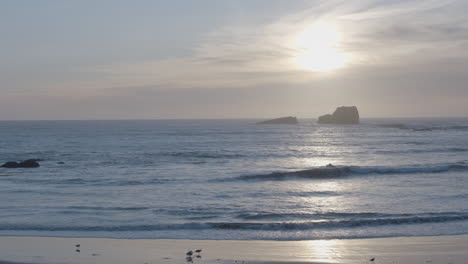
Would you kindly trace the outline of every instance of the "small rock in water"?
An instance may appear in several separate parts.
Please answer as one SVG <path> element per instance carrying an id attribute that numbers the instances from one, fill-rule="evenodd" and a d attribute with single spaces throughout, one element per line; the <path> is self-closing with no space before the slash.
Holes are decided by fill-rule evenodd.
<path id="1" fill-rule="evenodd" d="M 39 159 L 29 159 L 24 161 L 17 163 L 19 162 L 14 162 L 12 161 L 4 163 L 1 167 L 10 168 L 35 168 L 40 167 L 39 163 L 38 162 Z"/>
<path id="2" fill-rule="evenodd" d="M 37 159 L 28 159 L 30 160 L 26 160 L 19 163 L 19 167 L 24 168 L 35 168 L 40 167 L 39 162 L 38 164 Z"/>

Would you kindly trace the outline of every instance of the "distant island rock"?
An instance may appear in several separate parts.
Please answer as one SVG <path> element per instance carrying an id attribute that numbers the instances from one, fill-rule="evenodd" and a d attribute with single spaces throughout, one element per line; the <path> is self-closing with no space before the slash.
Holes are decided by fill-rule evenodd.
<path id="1" fill-rule="evenodd" d="M 16 162 L 12 161 L 4 163 L 1 167 L 8 168 L 35 168 L 40 167 L 40 164 L 37 162 L 41 160 L 39 159 L 31 159 L 23 161 L 19 162 Z"/>
<path id="2" fill-rule="evenodd" d="M 318 122 L 318 123 L 323 124 L 359 124 L 359 115 L 358 110 L 356 106 L 341 106 L 343 107 L 338 107 L 334 112 L 334 113 L 330 115 L 331 114 L 324 115 L 319 117 Z"/>
<path id="3" fill-rule="evenodd" d="M 298 121 L 296 117 L 290 116 L 289 117 L 285 117 L 268 120 L 260 122 L 255 123 L 257 124 L 298 124 Z"/>

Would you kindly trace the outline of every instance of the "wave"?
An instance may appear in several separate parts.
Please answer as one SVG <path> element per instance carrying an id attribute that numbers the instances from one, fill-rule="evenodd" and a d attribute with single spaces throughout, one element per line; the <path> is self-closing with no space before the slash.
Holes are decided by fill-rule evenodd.
<path id="1" fill-rule="evenodd" d="M 228 180 L 250 180 L 277 181 L 293 179 L 314 179 L 333 178 L 354 175 L 404 174 L 436 173 L 443 173 L 453 171 L 464 171 L 468 170 L 468 166 L 463 163 L 456 163 L 458 164 L 437 165 L 419 166 L 397 167 L 368 167 L 348 166 L 340 167 L 336 166 L 332 167 L 320 167 L 304 170 L 281 172 L 276 172 L 265 174 L 242 175 Z M 220 181 L 225 181 L 225 179 Z"/>
<path id="2" fill-rule="evenodd" d="M 294 191 L 288 191 L 290 192 L 286 192 L 286 196 L 291 197 L 324 197 L 339 196 L 347 194 L 348 193 L 343 192 L 323 191 L 298 191 L 300 192 Z M 276 194 L 271 194 L 272 196 L 276 196 Z"/>
<path id="3" fill-rule="evenodd" d="M 464 130 L 468 129 L 468 125 L 455 125 L 457 126 L 452 126 L 446 127 L 449 129 L 453 129 Z"/>
<path id="4" fill-rule="evenodd" d="M 137 211 L 151 209 L 148 207 L 130 207 L 132 206 L 126 207 L 112 207 L 94 206 L 70 206 L 65 208 L 69 209 L 78 210 L 83 210 L 102 211 Z"/>
<path id="5" fill-rule="evenodd" d="M 164 156 L 176 157 L 187 158 L 191 158 L 212 159 L 216 159 L 235 158 L 239 158 L 244 157 L 244 155 L 233 153 L 223 153 L 213 152 L 193 151 L 186 151 L 184 152 L 166 152 L 161 154 Z"/>
<path id="6" fill-rule="evenodd" d="M 376 151 L 373 153 L 378 154 L 389 154 L 408 153 L 440 153 L 459 152 L 468 152 L 468 148 L 465 148 L 454 147 L 450 148 L 446 148 L 428 149 L 413 149 L 393 150 L 382 150 Z"/>
<path id="7" fill-rule="evenodd" d="M 198 223 L 194 222 L 190 223 L 171 224 L 137 225 L 124 225 L 100 226 L 96 225 L 84 226 L 60 226 L 17 224 L 4 224 L 0 225 L 0 231 L 71 231 L 94 232 L 105 231 L 103 232 L 157 231 L 197 230 L 211 230 L 215 229 L 222 230 L 248 230 L 271 231 L 295 231 L 325 229 L 344 229 L 393 225 L 409 225 L 422 224 L 451 222 L 468 220 L 468 213 L 429 213 L 420 215 L 407 215 L 391 217 L 372 217 L 361 219 L 321 220 L 313 221 L 297 222 L 214 222 Z"/>
<path id="8" fill-rule="evenodd" d="M 352 218 L 360 218 L 383 217 L 396 217 L 409 216 L 409 214 L 384 214 L 368 212 L 369 213 L 336 213 L 332 212 L 328 213 L 277 213 L 263 212 L 261 213 L 246 213 L 240 214 L 236 217 L 243 220 L 280 220 L 284 219 L 307 220 L 318 220 L 329 219 Z"/>
<path id="9" fill-rule="evenodd" d="M 117 180 L 107 178 L 93 179 L 74 178 L 66 179 L 29 179 L 22 178 L 18 179 L 12 179 L 11 181 L 15 183 L 42 184 L 58 185 L 69 186 L 81 185 L 94 186 L 127 186 L 150 185 L 155 185 L 171 183 L 177 181 L 177 179 L 160 178 L 146 179 L 139 180 L 119 179 L 115 179 Z"/>
<path id="10" fill-rule="evenodd" d="M 176 180 L 176 179 L 154 178 L 156 179 L 136 180 L 120 180 L 102 184 L 102 185 L 109 186 L 128 186 L 147 185 L 155 185 L 164 184 L 177 181 Z"/>
<path id="11" fill-rule="evenodd" d="M 392 128 L 405 129 L 408 127 L 405 124 L 401 123 L 392 123 L 390 124 L 378 124 L 378 126 L 386 128 Z"/>
<path id="12" fill-rule="evenodd" d="M 391 123 L 389 124 L 377 124 L 377 126 L 385 128 L 393 128 L 405 130 L 422 131 L 444 130 L 468 130 L 468 125 L 444 125 L 446 126 L 440 125 L 426 125 L 420 126 L 412 124 L 396 123 Z"/>
<path id="13" fill-rule="evenodd" d="M 308 178 L 313 179 L 328 178 L 351 175 L 353 168 L 351 167 L 340 167 L 342 168 L 336 167 L 332 168 L 324 167 L 319 167 L 311 169 L 295 171 L 283 172 L 275 172 L 267 174 L 242 175 L 233 179 L 236 180 L 282 180 L 298 178 Z"/>

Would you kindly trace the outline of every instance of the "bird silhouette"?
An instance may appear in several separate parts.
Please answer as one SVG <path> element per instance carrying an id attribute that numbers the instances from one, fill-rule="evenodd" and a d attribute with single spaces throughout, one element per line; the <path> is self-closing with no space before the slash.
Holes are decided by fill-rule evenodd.
<path id="1" fill-rule="evenodd" d="M 185 254 L 188 256 L 192 256 L 193 255 L 193 251 L 191 250 L 190 250 Z"/>
<path id="2" fill-rule="evenodd" d="M 375 261 L 375 257 L 374 257 L 369 260 L 369 261 L 374 262 Z"/>

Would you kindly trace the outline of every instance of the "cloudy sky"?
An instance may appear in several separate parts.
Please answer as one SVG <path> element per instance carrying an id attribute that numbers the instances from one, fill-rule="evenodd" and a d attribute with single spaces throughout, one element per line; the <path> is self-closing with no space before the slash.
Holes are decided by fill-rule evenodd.
<path id="1" fill-rule="evenodd" d="M 206 0 L 132 0 L 80 0 L 72 1 L 50 0 L 0 0 L 0 119 L 133 119 L 186 118 L 263 118 L 293 115 L 300 117 L 316 117 L 342 105 L 357 105 L 363 117 L 468 116 L 468 3 L 464 0 L 371 0 L 240 0 L 236 1 Z"/>

